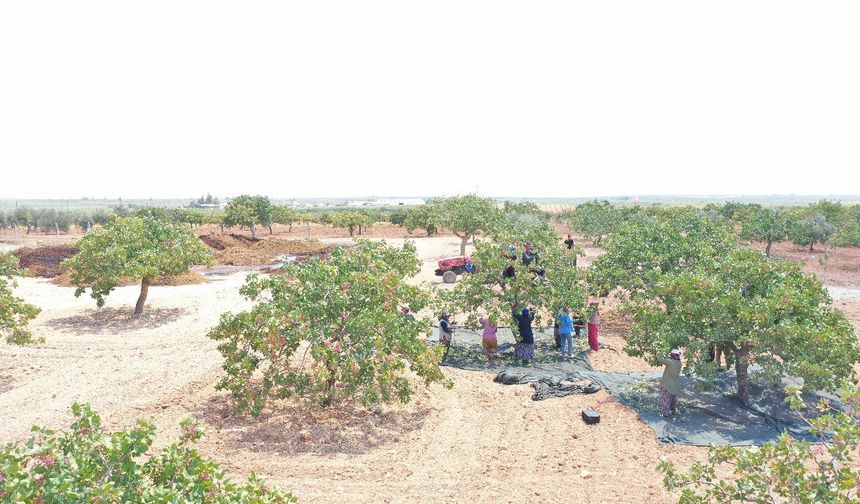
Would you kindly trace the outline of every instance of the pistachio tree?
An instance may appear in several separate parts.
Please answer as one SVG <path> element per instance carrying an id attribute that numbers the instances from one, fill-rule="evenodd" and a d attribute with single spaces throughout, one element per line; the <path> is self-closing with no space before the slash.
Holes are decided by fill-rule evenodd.
<path id="1" fill-rule="evenodd" d="M 260 196 L 240 195 L 230 201 L 224 210 L 222 222 L 225 226 L 230 227 L 237 226 L 248 227 L 251 232 L 253 238 L 257 238 L 256 229 L 257 225 L 269 227 L 272 225 L 272 206 L 268 197 Z"/>
<path id="2" fill-rule="evenodd" d="M 71 408 L 75 419 L 68 430 L 59 432 L 43 427 L 33 427 L 34 436 L 25 443 L 10 443 L 0 447 L 0 502 L 29 504 L 56 503 L 177 503 L 184 502 L 228 504 L 284 504 L 296 502 L 295 497 L 289 493 L 269 487 L 252 473 L 244 483 L 234 482 L 228 478 L 225 470 L 215 461 L 203 457 L 192 445 L 204 435 L 199 426 L 191 420 L 181 421 L 181 435 L 177 441 L 158 450 L 153 449 L 157 427 L 151 420 L 140 420 L 130 429 L 111 432 L 103 427 L 101 418 L 89 405 L 74 403 Z"/>
<path id="3" fill-rule="evenodd" d="M 297 222 L 299 218 L 298 212 L 292 208 L 286 205 L 277 205 L 272 207 L 272 221 L 277 224 L 285 225 L 289 226 L 288 232 L 291 232 L 293 223 Z"/>
<path id="4" fill-rule="evenodd" d="M 187 272 L 192 265 L 212 264 L 212 255 L 202 241 L 185 226 L 154 212 L 115 219 L 83 236 L 78 243 L 79 252 L 74 256 L 65 260 L 61 267 L 69 272 L 71 283 L 76 287 L 75 296 L 79 296 L 88 290 L 99 308 L 104 305 L 105 299 L 124 278 L 140 279 L 140 292 L 133 314 L 138 315 L 143 313 L 150 283 L 157 277 L 179 275 Z"/>
<path id="5" fill-rule="evenodd" d="M 347 229 L 350 233 L 350 237 L 354 236 L 356 230 L 359 230 L 361 226 L 366 224 L 368 220 L 368 216 L 358 211 L 346 210 L 345 210 L 334 213 L 331 217 L 331 223 L 333 226 Z"/>
<path id="6" fill-rule="evenodd" d="M 527 306 L 535 309 L 537 324 L 547 314 L 554 314 L 559 308 L 569 307 L 576 313 L 583 313 L 586 302 L 585 275 L 583 271 L 576 268 L 573 254 L 562 246 L 556 233 L 543 218 L 534 215 L 526 216 L 519 214 L 515 218 L 509 219 L 491 231 L 487 237 L 477 240 L 475 252 L 471 255 L 472 263 L 477 267 L 475 273 L 464 275 L 452 290 L 440 292 L 440 308 L 452 314 L 464 314 L 468 325 L 477 326 L 479 317 L 488 316 L 495 324 L 499 321 L 509 322 L 512 307 L 522 308 Z M 528 264 L 524 264 L 522 257 L 524 243 L 529 243 L 537 257 Z"/>
<path id="7" fill-rule="evenodd" d="M 394 399 L 409 401 L 414 388 L 406 373 L 414 373 L 427 384 L 444 380 L 438 365 L 441 355 L 427 345 L 425 336 L 430 330 L 430 320 L 419 317 L 415 319 L 404 317 L 398 308 L 407 303 L 416 314 L 429 303 L 429 292 L 405 282 L 420 270 L 413 243 L 405 243 L 402 248 L 389 247 L 385 243 L 362 240 L 350 249 L 336 248 L 329 260 L 314 259 L 301 265 L 287 265 L 284 274 L 265 277 L 250 276 L 239 292 L 256 303 L 249 310 L 223 314 L 220 323 L 209 332 L 209 337 L 218 341 L 226 374 L 217 387 L 222 390 L 229 390 L 238 402 L 238 406 L 254 415 L 260 414 L 268 399 L 298 396 L 324 405 L 339 399 L 356 398 L 366 405 Z"/>
<path id="8" fill-rule="evenodd" d="M 769 257 L 773 242 L 779 242 L 787 239 L 789 230 L 790 222 L 788 215 L 784 210 L 762 207 L 753 210 L 745 214 L 741 224 L 742 226 L 740 235 L 742 239 L 764 241 L 766 244 L 765 254 Z"/>
<path id="9" fill-rule="evenodd" d="M 440 205 L 434 201 L 429 201 L 425 204 L 409 209 L 406 214 L 403 224 L 410 233 L 417 229 L 423 229 L 428 237 L 436 234 L 443 223 L 443 217 Z"/>
<path id="10" fill-rule="evenodd" d="M 444 199 L 441 205 L 443 226 L 448 229 L 461 240 L 460 247 L 460 255 L 465 255 L 465 251 L 468 241 L 478 234 L 492 229 L 503 216 L 495 201 L 472 194 Z"/>
<path id="11" fill-rule="evenodd" d="M 701 376 L 707 376 L 708 348 L 712 345 L 724 345 L 734 351 L 738 398 L 749 402 L 749 363 L 762 366 L 762 377 L 775 382 L 785 374 L 803 378 L 807 388 L 832 390 L 853 373 L 853 365 L 860 360 L 860 352 L 851 323 L 834 307 L 825 287 L 811 275 L 803 272 L 799 265 L 771 259 L 757 250 L 739 249 L 728 255 L 701 262 L 691 269 L 678 270 L 660 276 L 647 298 L 637 298 L 626 306 L 635 318 L 624 350 L 631 355 L 644 357 L 656 365 L 657 357 L 676 347 L 685 348 L 685 365 Z"/>
<path id="12" fill-rule="evenodd" d="M 18 259 L 9 253 L 0 253 L 0 338 L 11 344 L 25 344 L 34 342 L 32 334 L 27 327 L 29 322 L 39 314 L 40 310 L 35 306 L 14 295 L 13 290 L 17 285 L 14 279 L 15 276 L 20 276 L 24 274 L 24 270 L 18 268 Z"/>
<path id="13" fill-rule="evenodd" d="M 809 246 L 809 252 L 814 251 L 814 245 L 817 243 L 825 243 L 836 230 L 835 226 L 832 225 L 822 213 L 815 213 L 793 222 L 789 230 L 789 236 L 794 244 L 801 246 Z"/>
<path id="14" fill-rule="evenodd" d="M 577 205 L 575 209 L 563 211 L 558 218 L 567 224 L 576 232 L 592 241 L 599 246 L 604 238 L 612 232 L 621 222 L 621 214 L 618 209 L 607 201 L 600 202 L 596 200 Z"/>
<path id="15" fill-rule="evenodd" d="M 689 269 L 704 261 L 724 256 L 737 248 L 736 240 L 730 229 L 722 222 L 710 220 L 695 212 L 678 210 L 628 221 L 622 225 L 610 236 L 605 244 L 606 252 L 594 261 L 590 269 L 590 282 L 601 290 L 618 289 L 621 293 L 634 296 L 647 295 L 663 275 Z"/>

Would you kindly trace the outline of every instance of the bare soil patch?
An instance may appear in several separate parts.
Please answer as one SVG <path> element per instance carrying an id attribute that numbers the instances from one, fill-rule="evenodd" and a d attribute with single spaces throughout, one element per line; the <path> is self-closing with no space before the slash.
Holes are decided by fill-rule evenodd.
<path id="1" fill-rule="evenodd" d="M 63 244 L 55 244 L 33 247 L 23 247 L 15 250 L 11 253 L 19 259 L 20 266 L 27 269 L 27 276 L 47 278 L 52 278 L 61 275 L 60 265 L 64 260 L 75 255 L 79 250 L 76 246 Z"/>
<path id="2" fill-rule="evenodd" d="M 76 246 L 65 244 L 50 244 L 31 247 L 23 247 L 13 250 L 12 254 L 19 258 L 20 266 L 27 269 L 27 276 L 52 279 L 52 282 L 59 286 L 72 287 L 70 276 L 67 272 L 63 272 L 60 267 L 61 263 L 66 259 L 75 255 L 79 250 Z M 151 286 L 172 286 L 204 283 L 208 280 L 198 272 L 190 270 L 180 275 L 157 277 L 151 282 Z M 120 279 L 119 286 L 139 285 L 140 279 L 130 278 Z"/>
<path id="3" fill-rule="evenodd" d="M 789 242 L 774 243 L 771 252 L 773 257 L 802 264 L 805 271 L 813 273 L 826 285 L 841 286 L 860 286 L 860 247 L 835 247 L 818 245 L 815 251 L 810 252 L 807 247 L 800 247 Z M 763 251 L 766 244 L 760 243 L 755 243 L 751 245 Z"/>
<path id="4" fill-rule="evenodd" d="M 157 308 L 146 310 L 141 316 L 133 316 L 132 308 L 120 308 L 112 307 L 85 311 L 79 314 L 66 317 L 56 318 L 46 322 L 46 326 L 61 331 L 74 334 L 79 333 L 119 335 L 123 333 L 145 329 L 155 329 L 179 319 L 187 313 L 186 309 L 178 308 Z"/>
<path id="5" fill-rule="evenodd" d="M 279 257 L 285 255 L 304 256 L 302 257 L 327 255 L 331 249 L 317 240 L 286 240 L 279 238 L 270 238 L 257 241 L 248 245 L 227 247 L 214 253 L 216 264 L 234 266 L 253 266 L 268 265 L 277 262 Z"/>

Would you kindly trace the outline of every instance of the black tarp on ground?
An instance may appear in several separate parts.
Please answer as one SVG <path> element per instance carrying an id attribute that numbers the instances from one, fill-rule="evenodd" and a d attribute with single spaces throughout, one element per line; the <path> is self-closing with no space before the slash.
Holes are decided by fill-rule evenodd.
<path id="1" fill-rule="evenodd" d="M 735 397 L 736 379 L 733 371 L 718 373 L 711 390 L 697 390 L 694 377 L 682 377 L 682 391 L 678 398 L 678 415 L 668 419 L 662 418 L 659 413 L 659 381 L 661 373 L 617 373 L 589 371 L 582 373 L 584 377 L 593 380 L 621 402 L 636 411 L 640 419 L 652 428 L 660 441 L 665 443 L 701 446 L 715 445 L 759 445 L 765 442 L 776 440 L 782 432 L 787 432 L 794 438 L 815 441 L 807 425 L 797 412 L 792 412 L 785 402 L 784 386 L 790 384 L 787 379 L 782 385 L 759 386 L 752 384 L 750 392 L 750 405 L 745 405 Z M 839 406 L 835 397 L 809 393 L 805 398 L 808 408 L 803 414 L 808 418 L 817 416 L 814 407 L 822 397 L 830 399 L 835 407 Z"/>
<path id="2" fill-rule="evenodd" d="M 798 439 L 813 440 L 807 425 L 797 413 L 791 411 L 786 403 L 783 388 L 790 380 L 781 385 L 761 386 L 751 385 L 751 403 L 747 406 L 735 398 L 736 382 L 734 371 L 719 372 L 711 390 L 697 390 L 694 378 L 682 377 L 683 390 L 678 399 L 679 414 L 671 419 L 663 419 L 659 413 L 659 386 L 660 372 L 601 372 L 592 369 L 585 350 L 585 338 L 574 339 L 574 348 L 580 350 L 571 361 L 562 359 L 555 347 L 551 330 L 536 331 L 535 361 L 529 366 L 520 366 L 513 354 L 513 338 L 509 330 L 499 330 L 500 359 L 487 363 L 482 354 L 480 333 L 460 330 L 454 335 L 454 342 L 444 365 L 496 374 L 495 381 L 504 384 L 530 383 L 535 389 L 534 400 L 596 391 L 595 387 L 588 387 L 589 382 L 596 383 L 624 404 L 637 412 L 640 419 L 653 429 L 658 439 L 663 443 L 702 446 L 715 445 L 756 445 L 775 440 L 784 431 Z M 822 396 L 839 408 L 837 397 L 809 393 L 805 398 L 810 408 L 803 414 L 808 418 L 816 416 L 814 407 Z"/>
<path id="3" fill-rule="evenodd" d="M 495 381 L 504 384 L 531 384 L 535 391 L 531 399 L 540 400 L 577 394 L 590 394 L 598 391 L 599 387 L 590 380 L 583 380 L 581 372 L 593 370 L 586 354 L 582 350 L 585 346 L 584 337 L 574 341 L 575 348 L 581 350 L 570 360 L 563 359 L 555 346 L 551 330 L 536 330 L 535 339 L 535 360 L 530 366 L 520 366 L 514 354 L 514 338 L 509 328 L 500 328 L 497 335 L 499 342 L 499 358 L 490 362 L 482 355 L 481 337 L 479 333 L 460 329 L 455 332 L 453 343 L 443 364 L 463 369 L 484 371 L 496 373 Z"/>

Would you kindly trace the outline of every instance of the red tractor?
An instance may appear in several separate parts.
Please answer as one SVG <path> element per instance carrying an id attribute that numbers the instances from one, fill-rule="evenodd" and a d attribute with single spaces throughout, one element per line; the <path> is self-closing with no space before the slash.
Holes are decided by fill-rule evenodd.
<path id="1" fill-rule="evenodd" d="M 455 283 L 458 275 L 466 272 L 473 273 L 477 270 L 477 266 L 472 264 L 471 259 L 466 256 L 457 256 L 441 259 L 438 263 L 438 267 L 435 271 L 435 274 L 442 277 L 443 282 L 448 284 Z"/>

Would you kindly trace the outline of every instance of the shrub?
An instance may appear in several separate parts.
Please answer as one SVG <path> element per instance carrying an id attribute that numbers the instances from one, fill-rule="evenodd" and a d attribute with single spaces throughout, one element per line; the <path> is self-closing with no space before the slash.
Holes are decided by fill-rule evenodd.
<path id="1" fill-rule="evenodd" d="M 209 337 L 218 341 L 227 375 L 217 387 L 231 392 L 239 402 L 239 407 L 258 415 L 270 397 L 301 396 L 325 405 L 338 398 L 358 397 L 367 405 L 396 398 L 407 402 L 414 391 L 404 372 L 411 370 L 428 384 L 443 380 L 438 355 L 419 336 L 429 331 L 429 321 L 421 318 L 414 320 L 402 316 L 398 308 L 407 302 L 416 313 L 428 304 L 429 293 L 404 281 L 418 272 L 420 264 L 416 258 L 414 244 L 408 243 L 401 248 L 388 247 L 384 243 L 360 241 L 350 250 L 335 249 L 329 261 L 314 259 L 304 264 L 286 266 L 284 274 L 263 278 L 251 275 L 239 292 L 258 303 L 250 310 L 222 315 L 220 323 L 210 331 Z"/>
<path id="2" fill-rule="evenodd" d="M 256 504 L 297 502 L 291 494 L 268 487 L 252 473 L 244 485 L 229 480 L 218 464 L 203 457 L 190 445 L 202 437 L 202 432 L 194 422 L 185 419 L 181 424 L 183 432 L 179 440 L 151 457 L 145 457 L 155 438 L 155 426 L 151 421 L 139 420 L 134 428 L 126 431 L 107 432 L 102 428 L 101 419 L 89 406 L 75 403 L 72 408 L 75 419 L 68 432 L 58 433 L 43 427 L 34 427 L 37 436 L 22 444 L 8 444 L 0 449 L 0 499 L 5 502 L 36 503 L 88 502 L 97 503 L 167 503 L 178 502 Z"/>
<path id="3" fill-rule="evenodd" d="M 860 410 L 858 406 L 859 395 L 857 385 L 851 385 L 843 392 L 842 401 L 845 406 L 844 411 L 833 411 L 824 403 L 819 403 L 819 411 L 826 413 L 813 420 L 808 420 L 813 434 L 819 437 L 820 446 L 804 441 L 799 441 L 784 433 L 778 441 L 751 448 L 738 448 L 729 446 L 711 447 L 707 463 L 695 462 L 687 472 L 681 472 L 664 458 L 657 467 L 664 476 L 664 485 L 669 490 L 682 489 L 680 504 L 701 504 L 739 502 L 772 503 L 857 503 L 860 472 L 855 461 L 860 444 Z M 787 402 L 797 411 L 804 408 L 799 389 L 789 387 Z M 727 478 L 717 477 L 717 468 L 727 469 L 732 475 Z"/>
<path id="4" fill-rule="evenodd" d="M 27 328 L 28 323 L 39 314 L 40 310 L 35 306 L 27 303 L 22 299 L 14 296 L 12 289 L 17 286 L 13 277 L 23 275 L 25 271 L 18 268 L 18 259 L 13 255 L 6 253 L 0 253 L 0 338 L 5 339 L 8 344 L 25 344 L 34 342 L 31 332 Z"/>

